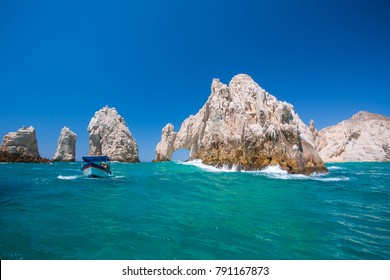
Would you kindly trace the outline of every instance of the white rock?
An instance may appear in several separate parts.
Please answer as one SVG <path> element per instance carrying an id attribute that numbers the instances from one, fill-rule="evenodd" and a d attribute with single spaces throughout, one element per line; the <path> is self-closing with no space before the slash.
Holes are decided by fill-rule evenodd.
<path id="1" fill-rule="evenodd" d="M 159 151 L 156 157 L 156 161 L 165 161 L 170 160 L 174 151 L 174 143 L 176 136 L 173 125 L 169 123 L 163 128 L 162 133 L 162 139 L 156 148 L 157 151 Z"/>
<path id="2" fill-rule="evenodd" d="M 118 113 L 115 108 L 110 108 L 106 106 L 95 113 L 88 126 L 89 140 L 89 144 L 90 148 L 89 155 L 108 155 L 113 161 L 128 162 L 139 162 L 138 147 L 136 142 L 122 117 Z"/>
<path id="3" fill-rule="evenodd" d="M 59 136 L 58 142 L 57 149 L 54 156 L 52 160 L 55 161 L 60 161 L 71 162 L 75 161 L 76 157 L 76 147 L 77 135 L 73 132 L 69 128 L 65 126 L 61 131 L 60 138 Z"/>
<path id="4" fill-rule="evenodd" d="M 17 132 L 11 132 L 4 136 L 2 144 L 0 148 L 0 161 L 21 162 L 50 162 L 46 159 L 41 157 L 38 150 L 38 144 L 36 136 L 36 130 L 31 126 L 28 128 L 24 127 L 20 128 Z"/>
<path id="5" fill-rule="evenodd" d="M 163 134 L 160 142 L 156 147 L 156 161 L 170 160 L 173 152 L 181 148 L 190 149 L 190 159 L 201 159 L 205 164 L 238 166 L 244 169 L 260 169 L 270 165 L 278 164 L 284 169 L 292 173 L 300 173 L 325 172 L 326 168 L 314 148 L 314 137 L 311 131 L 299 118 L 295 113 L 291 104 L 279 101 L 263 89 L 247 75 L 241 74 L 236 76 L 230 81 L 229 86 L 221 83 L 218 79 L 214 79 L 211 86 L 211 94 L 205 104 L 195 116 L 191 116 L 183 122 L 179 131 L 175 136 L 172 125 L 163 129 Z"/>
<path id="6" fill-rule="evenodd" d="M 390 137 L 390 118 L 385 116 L 362 111 L 356 114 L 349 119 L 342 122 L 336 125 L 325 128 L 320 131 L 316 141 L 317 150 L 322 158 L 326 162 L 344 162 L 377 161 L 390 161 L 389 141 Z"/>

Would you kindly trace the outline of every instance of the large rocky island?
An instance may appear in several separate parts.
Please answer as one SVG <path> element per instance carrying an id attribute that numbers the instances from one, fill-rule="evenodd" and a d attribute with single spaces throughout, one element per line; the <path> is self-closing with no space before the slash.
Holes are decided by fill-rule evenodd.
<path id="1" fill-rule="evenodd" d="M 89 140 L 89 144 L 90 148 L 89 155 L 108 155 L 113 161 L 126 162 L 139 162 L 138 146 L 126 124 L 125 120 L 119 115 L 116 109 L 106 106 L 95 113 L 88 126 Z"/>
<path id="2" fill-rule="evenodd" d="M 29 162 L 46 163 L 50 162 L 49 160 L 40 156 L 38 149 L 38 144 L 36 136 L 36 130 L 32 126 L 28 127 L 28 128 L 24 126 L 16 132 L 11 132 L 4 136 L 3 141 L 0 147 L 0 162 Z"/>
<path id="3" fill-rule="evenodd" d="M 174 151 L 182 148 L 190 150 L 190 159 L 200 159 L 203 163 L 216 166 L 226 164 L 230 166 L 236 165 L 240 169 L 251 170 L 262 169 L 270 165 L 277 165 L 290 173 L 310 174 L 314 172 L 327 172 L 325 165 L 315 149 L 313 132 L 303 123 L 295 112 L 291 104 L 279 101 L 273 96 L 260 87 L 252 78 L 244 74 L 240 74 L 233 77 L 228 86 L 222 83 L 217 79 L 213 79 L 211 87 L 211 94 L 206 102 L 196 115 L 191 115 L 183 122 L 179 131 L 175 132 L 172 124 L 168 124 L 163 128 L 161 140 L 156 147 L 156 161 L 165 161 L 170 160 Z"/>
<path id="4" fill-rule="evenodd" d="M 336 125 L 325 128 L 319 131 L 316 141 L 317 147 L 317 151 L 325 162 L 350 162 L 373 161 L 390 161 L 390 118 L 382 115 L 361 111 L 351 117 L 350 119 L 343 121 Z"/>

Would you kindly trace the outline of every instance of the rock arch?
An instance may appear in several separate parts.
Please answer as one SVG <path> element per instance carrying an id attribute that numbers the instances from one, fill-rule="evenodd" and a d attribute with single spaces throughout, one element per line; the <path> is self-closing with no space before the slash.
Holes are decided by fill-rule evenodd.
<path id="1" fill-rule="evenodd" d="M 292 105 L 286 102 L 281 102 L 263 89 L 246 74 L 235 75 L 228 85 L 221 83 L 218 79 L 214 79 L 211 85 L 211 93 L 207 101 L 197 114 L 189 116 L 181 125 L 180 130 L 176 133 L 172 124 L 167 124 L 162 131 L 161 141 L 156 145 L 156 161 L 164 161 L 171 160 L 173 153 L 181 148 L 190 150 L 190 160 L 201 159 L 205 164 L 218 165 L 236 165 L 245 170 L 261 169 L 269 165 L 280 165 L 282 169 L 286 170 L 291 173 L 300 173 L 309 174 L 315 172 L 326 172 L 327 170 L 322 160 L 314 148 L 314 136 L 310 130 L 295 113 Z"/>

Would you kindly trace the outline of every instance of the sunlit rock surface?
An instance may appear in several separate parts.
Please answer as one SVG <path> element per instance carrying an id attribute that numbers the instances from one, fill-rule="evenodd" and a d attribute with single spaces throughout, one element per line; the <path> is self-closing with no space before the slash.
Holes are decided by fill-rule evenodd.
<path id="1" fill-rule="evenodd" d="M 36 136 L 36 130 L 31 126 L 27 128 L 25 127 L 20 128 L 17 132 L 11 132 L 4 136 L 3 141 L 0 147 L 0 161 L 5 162 L 49 162 L 49 160 L 40 156 L 38 149 L 38 144 Z"/>
<path id="2" fill-rule="evenodd" d="M 106 106 L 95 113 L 88 126 L 89 140 L 89 144 L 90 148 L 89 155 L 106 155 L 110 157 L 112 161 L 129 162 L 139 162 L 138 146 L 129 129 L 126 125 L 125 120 L 118 114 L 117 109 Z"/>
<path id="3" fill-rule="evenodd" d="M 297 173 L 310 174 L 314 172 L 326 172 L 327 170 L 314 147 L 314 137 L 312 131 L 303 123 L 295 112 L 291 104 L 279 101 L 263 89 L 246 74 L 235 75 L 228 85 L 221 83 L 218 79 L 214 79 L 211 86 L 211 94 L 205 104 L 196 115 L 192 115 L 185 119 L 179 131 L 175 133 L 172 125 L 168 124 L 163 130 L 161 139 L 156 148 L 156 161 L 170 160 L 174 151 L 183 148 L 190 150 L 190 159 L 201 159 L 203 163 L 211 165 L 234 165 L 241 169 L 250 170 L 262 169 L 270 165 L 277 165 L 291 173 Z"/>
<path id="4" fill-rule="evenodd" d="M 349 119 L 341 122 L 339 124 L 325 128 L 318 132 L 316 141 L 317 147 L 317 151 L 325 162 L 338 162 L 383 161 L 390 161 L 390 118 L 382 115 L 361 111 L 356 114 Z"/>
<path id="5" fill-rule="evenodd" d="M 52 160 L 55 161 L 74 162 L 76 158 L 76 147 L 77 135 L 73 132 L 68 127 L 64 127 L 61 131 L 60 138 L 59 136 L 57 148 L 54 156 Z"/>

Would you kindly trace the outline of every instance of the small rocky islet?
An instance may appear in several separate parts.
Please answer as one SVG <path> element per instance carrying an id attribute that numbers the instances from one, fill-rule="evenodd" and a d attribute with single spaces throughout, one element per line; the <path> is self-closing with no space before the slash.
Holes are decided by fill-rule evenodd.
<path id="1" fill-rule="evenodd" d="M 0 162 L 29 162 L 44 163 L 48 163 L 51 161 L 49 159 L 43 158 L 39 155 L 38 144 L 36 136 L 36 130 L 32 126 L 28 127 L 28 128 L 24 126 L 16 132 L 11 132 L 7 134 L 3 137 L 3 141 L 0 147 Z"/>
<path id="2" fill-rule="evenodd" d="M 156 161 L 169 161 L 175 151 L 181 148 L 190 150 L 190 160 L 200 159 L 203 163 L 216 166 L 226 165 L 245 170 L 258 170 L 270 165 L 278 165 L 289 173 L 310 174 L 317 172 L 327 172 L 324 162 L 369 161 L 390 161 L 390 118 L 385 116 L 362 111 L 357 113 L 350 119 L 333 126 L 317 131 L 312 120 L 309 126 L 303 123 L 291 104 L 279 100 L 259 86 L 251 77 L 245 74 L 239 74 L 232 78 L 228 85 L 222 83 L 217 79 L 212 80 L 211 93 L 206 102 L 196 115 L 191 115 L 183 121 L 177 133 L 171 123 L 167 124 L 162 130 L 161 139 L 156 148 Z M 105 106 L 94 114 L 88 126 L 90 155 L 108 155 L 113 161 L 128 162 L 139 162 L 138 146 L 125 121 L 119 114 L 116 109 Z M 0 149 L 0 162 L 30 162 L 75 161 L 77 135 L 66 126 L 61 130 L 56 152 L 51 160 L 40 157 L 35 129 L 31 126 L 21 128 L 16 132 L 11 132 L 4 136 Z"/>
<path id="3" fill-rule="evenodd" d="M 76 158 L 76 148 L 77 136 L 74 132 L 70 130 L 70 128 L 65 126 L 61 131 L 57 147 L 55 154 L 52 159 L 52 161 L 57 162 L 57 161 L 64 162 L 74 162 Z"/>
<path id="4" fill-rule="evenodd" d="M 125 120 L 119 114 L 116 109 L 106 106 L 95 113 L 88 126 L 89 142 L 90 152 L 89 150 L 89 155 L 108 155 L 112 161 L 129 162 L 134 163 L 139 162 L 138 146 L 129 129 L 126 124 Z"/>
<path id="5" fill-rule="evenodd" d="M 87 129 L 89 134 L 89 144 L 90 148 L 89 155 L 108 155 L 113 161 L 126 162 L 139 162 L 138 147 L 133 137 L 124 120 L 118 113 L 116 109 L 106 106 L 95 113 L 90 122 Z M 36 136 L 36 131 L 31 125 L 29 128 L 23 127 L 16 132 L 11 132 L 4 136 L 3 141 L 0 147 L 0 162 L 37 162 L 41 163 L 58 162 L 74 162 L 76 158 L 76 148 L 77 136 L 70 128 L 65 126 L 61 131 L 58 141 L 57 148 L 52 160 L 47 159 L 40 156 L 38 148 L 38 142 Z"/>

